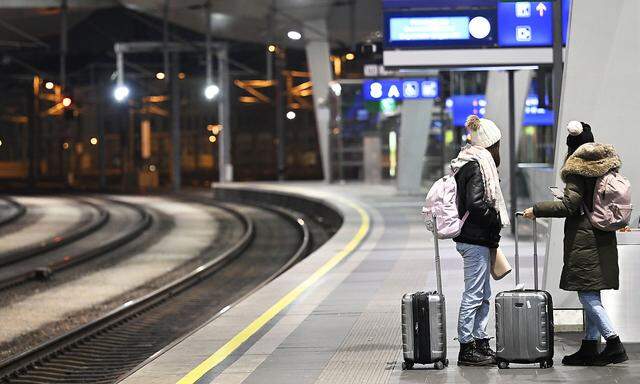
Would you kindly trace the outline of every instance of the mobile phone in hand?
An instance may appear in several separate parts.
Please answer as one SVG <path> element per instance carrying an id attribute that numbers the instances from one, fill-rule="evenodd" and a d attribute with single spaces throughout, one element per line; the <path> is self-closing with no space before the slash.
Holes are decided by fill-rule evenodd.
<path id="1" fill-rule="evenodd" d="M 554 197 L 558 199 L 562 199 L 564 197 L 564 193 L 563 192 L 560 188 L 553 186 L 549 188 Z"/>

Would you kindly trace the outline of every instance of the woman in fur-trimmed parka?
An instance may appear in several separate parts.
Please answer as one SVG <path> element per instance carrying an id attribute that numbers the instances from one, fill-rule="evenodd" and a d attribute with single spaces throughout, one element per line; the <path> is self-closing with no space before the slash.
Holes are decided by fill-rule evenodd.
<path id="1" fill-rule="evenodd" d="M 627 355 L 602 304 L 600 290 L 618 289 L 619 285 L 618 255 L 616 233 L 603 231 L 593 227 L 583 207 L 592 210 L 596 180 L 607 173 L 621 167 L 621 161 L 612 145 L 595 143 L 589 124 L 573 121 L 568 124 L 569 135 L 567 141 L 569 154 L 561 171 L 561 178 L 566 183 L 562 200 L 540 202 L 525 211 L 525 218 L 548 217 L 566 218 L 564 232 L 564 262 L 560 284 L 561 290 L 576 291 L 587 314 L 586 334 L 581 347 L 577 353 L 565 357 L 562 361 L 564 365 L 606 365 L 610 363 L 618 363 L 627 360 Z M 607 345 L 603 352 L 598 354 L 600 336 L 606 337 Z"/>

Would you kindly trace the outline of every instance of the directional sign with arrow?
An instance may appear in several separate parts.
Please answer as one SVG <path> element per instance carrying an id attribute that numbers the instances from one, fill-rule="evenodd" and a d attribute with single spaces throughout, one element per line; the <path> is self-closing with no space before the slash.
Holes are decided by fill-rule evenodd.
<path id="1" fill-rule="evenodd" d="M 542 18 L 544 16 L 544 12 L 548 11 L 547 10 L 547 6 L 543 3 L 541 2 L 535 7 L 536 10 Z"/>
<path id="2" fill-rule="evenodd" d="M 547 1 L 534 1 L 536 2 L 497 3 L 498 27 L 498 45 L 503 47 L 512 46 L 550 46 L 552 42 L 552 3 Z"/>

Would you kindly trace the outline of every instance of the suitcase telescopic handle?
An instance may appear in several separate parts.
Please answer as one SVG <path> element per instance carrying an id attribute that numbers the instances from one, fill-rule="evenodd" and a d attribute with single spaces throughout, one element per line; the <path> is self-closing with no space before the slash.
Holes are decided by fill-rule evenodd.
<path id="1" fill-rule="evenodd" d="M 516 273 L 515 272 L 516 287 L 520 282 L 520 278 L 519 247 L 519 237 L 517 221 L 518 217 L 523 217 L 525 212 L 516 212 L 516 221 L 513 225 L 515 226 L 515 267 Z M 534 289 L 538 291 L 538 265 L 537 234 L 537 219 L 533 219 L 533 246 L 534 278 Z"/>
<path id="2" fill-rule="evenodd" d="M 437 224 L 436 215 L 433 213 L 432 218 L 433 223 L 432 230 L 434 239 L 435 255 L 436 280 L 437 282 L 437 292 L 442 295 L 443 293 L 442 287 L 441 268 L 439 249 L 438 237 L 437 230 Z"/>

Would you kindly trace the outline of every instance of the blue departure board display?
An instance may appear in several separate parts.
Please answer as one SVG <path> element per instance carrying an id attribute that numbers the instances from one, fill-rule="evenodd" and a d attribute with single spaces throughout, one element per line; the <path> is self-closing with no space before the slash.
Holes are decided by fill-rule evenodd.
<path id="1" fill-rule="evenodd" d="M 393 99 L 397 100 L 408 99 L 432 99 L 438 96 L 439 88 L 439 81 L 435 78 L 424 78 L 422 79 L 385 79 L 367 80 L 363 82 L 363 91 L 364 99 L 370 101 L 378 101 L 384 99 Z"/>
<path id="2" fill-rule="evenodd" d="M 553 42 L 553 1 L 528 1 L 506 2 L 479 0 L 460 1 L 448 0 L 449 5 L 435 6 L 434 0 L 396 1 L 385 1 L 384 23 L 385 33 L 385 46 L 389 48 L 458 48 L 489 47 L 493 48 L 508 47 L 551 47 Z M 560 0 L 562 4 L 563 41 L 566 45 L 568 20 L 571 7 L 571 0 Z M 463 7 L 477 6 L 482 3 L 483 8 L 476 10 Z"/>
<path id="3" fill-rule="evenodd" d="M 554 114 L 553 110 L 548 109 L 539 107 L 539 101 L 537 95 L 533 94 L 529 94 L 526 99 L 525 104 L 525 108 L 522 125 L 527 125 L 542 126 L 547 125 L 551 126 L 554 122 Z"/>
<path id="4" fill-rule="evenodd" d="M 486 105 L 485 96 L 481 94 L 474 94 L 472 95 L 456 95 L 446 100 L 446 106 L 451 115 L 455 126 L 464 126 L 467 118 L 469 115 L 474 114 L 480 117 L 484 117 Z"/>
<path id="5" fill-rule="evenodd" d="M 436 47 L 449 46 L 474 46 L 479 47 L 494 46 L 496 39 L 496 17 L 494 11 L 480 10 L 476 11 L 461 11 L 415 12 L 385 13 L 385 42 L 388 47 L 417 47 L 432 46 Z"/>
<path id="6" fill-rule="evenodd" d="M 390 41 L 409 41 L 450 40 L 467 40 L 470 38 L 469 25 L 469 17 L 463 16 L 452 16 L 448 17 L 412 17 L 392 18 L 390 21 Z"/>
<path id="7" fill-rule="evenodd" d="M 446 106 L 453 120 L 454 126 L 464 126 L 467 118 L 470 114 L 474 114 L 480 117 L 484 117 L 486 110 L 487 103 L 484 95 L 480 94 L 475 94 L 471 95 L 456 95 L 446 100 Z M 522 124 L 525 126 L 528 125 L 538 126 L 553 125 L 554 119 L 554 111 L 539 107 L 538 97 L 534 93 L 530 93 L 526 98 Z"/>
<path id="8" fill-rule="evenodd" d="M 382 5 L 384 9 L 409 9 L 432 8 L 447 8 L 454 7 L 458 8 L 467 7 L 488 7 L 495 6 L 497 0 L 382 0 Z"/>

